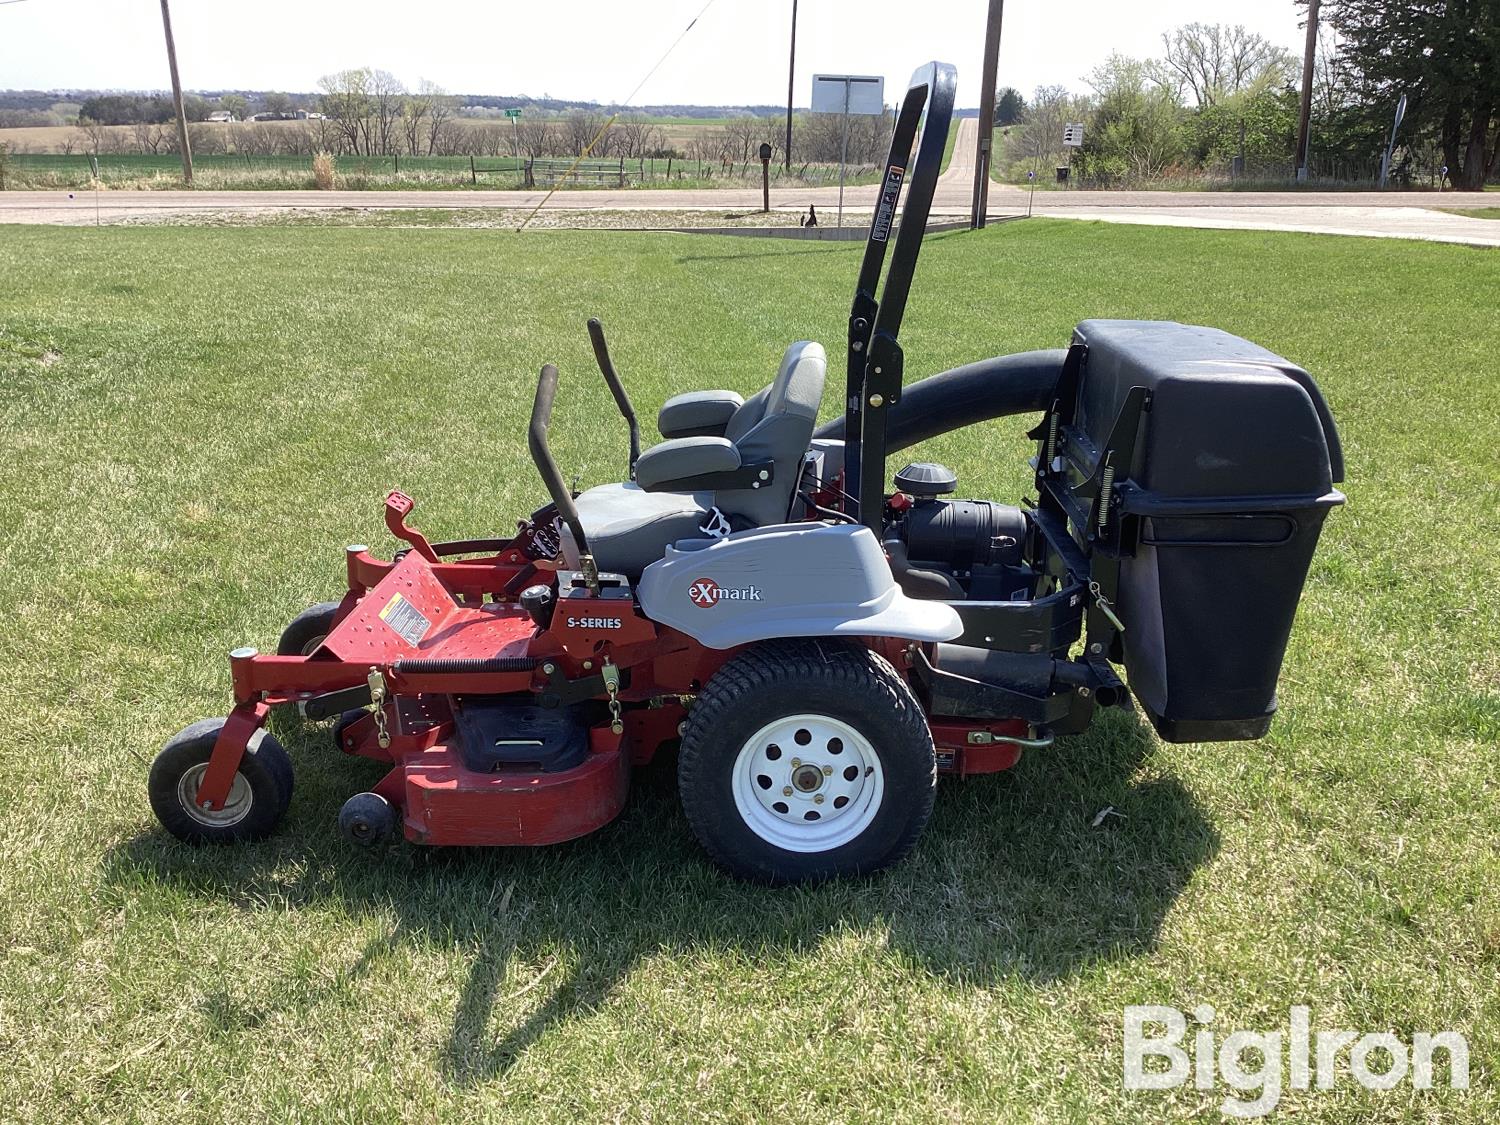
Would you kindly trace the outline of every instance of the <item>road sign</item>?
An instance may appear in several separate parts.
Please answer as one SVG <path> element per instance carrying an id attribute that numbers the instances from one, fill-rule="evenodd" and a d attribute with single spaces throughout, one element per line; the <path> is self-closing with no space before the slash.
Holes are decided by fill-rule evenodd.
<path id="1" fill-rule="evenodd" d="M 504 115 L 508 118 L 516 119 L 522 117 L 522 110 L 519 108 L 509 108 L 504 110 Z"/>
<path id="2" fill-rule="evenodd" d="M 1083 147 L 1084 125 L 1080 123 L 1067 123 L 1064 128 L 1062 144 L 1066 147 Z"/>
<path id="3" fill-rule="evenodd" d="M 845 113 L 859 115 L 884 115 L 883 78 L 878 76 L 814 74 L 812 90 L 812 111 L 820 113 Z"/>

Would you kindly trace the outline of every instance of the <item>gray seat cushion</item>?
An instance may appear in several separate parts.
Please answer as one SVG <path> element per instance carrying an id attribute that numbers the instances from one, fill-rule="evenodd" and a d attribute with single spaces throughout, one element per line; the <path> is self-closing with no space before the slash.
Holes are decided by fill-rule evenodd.
<path id="1" fill-rule="evenodd" d="M 648 493 L 632 482 L 602 485 L 586 490 L 574 500 L 598 569 L 636 578 L 646 566 L 662 558 L 666 546 L 678 540 L 702 537 L 701 524 L 711 508 L 711 498 L 706 494 L 680 493 Z M 570 530 L 564 525 L 563 554 L 569 565 L 577 565 L 578 551 Z"/>
<path id="2" fill-rule="evenodd" d="M 727 424 L 744 403 L 742 395 L 725 389 L 679 393 L 666 401 L 659 412 L 658 429 L 664 439 L 697 436 L 723 436 Z"/>
<path id="3" fill-rule="evenodd" d="M 641 455 L 636 465 L 636 479 L 643 489 L 654 490 L 671 486 L 672 482 L 713 473 L 731 472 L 741 466 L 740 453 L 729 440 L 721 437 L 702 436 L 671 439 L 661 442 Z"/>

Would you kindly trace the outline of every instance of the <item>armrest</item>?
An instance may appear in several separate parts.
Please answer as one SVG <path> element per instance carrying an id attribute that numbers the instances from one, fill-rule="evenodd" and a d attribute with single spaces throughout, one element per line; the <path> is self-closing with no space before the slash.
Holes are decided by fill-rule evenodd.
<path id="1" fill-rule="evenodd" d="M 711 390 L 684 393 L 672 397 L 661 408 L 658 418 L 658 429 L 664 438 L 671 439 L 701 436 L 722 436 L 729 419 L 743 403 L 743 398 L 736 392 L 724 390 Z"/>
<path id="2" fill-rule="evenodd" d="M 665 441 L 644 452 L 636 464 L 636 481 L 644 491 L 695 491 L 701 486 L 692 483 L 695 478 L 738 470 L 741 464 L 739 452 L 731 442 L 721 437 L 685 437 Z"/>

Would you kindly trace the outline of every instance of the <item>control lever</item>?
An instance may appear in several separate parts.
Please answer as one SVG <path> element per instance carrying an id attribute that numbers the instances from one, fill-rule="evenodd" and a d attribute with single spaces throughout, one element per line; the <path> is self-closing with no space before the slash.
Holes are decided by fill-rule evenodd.
<path id="1" fill-rule="evenodd" d="M 629 397 L 610 358 L 601 322 L 598 318 L 590 318 L 587 325 L 597 363 L 621 414 L 627 422 L 629 429 L 629 475 L 631 480 L 635 480 L 635 467 L 640 455 L 640 441 L 638 421 Z"/>

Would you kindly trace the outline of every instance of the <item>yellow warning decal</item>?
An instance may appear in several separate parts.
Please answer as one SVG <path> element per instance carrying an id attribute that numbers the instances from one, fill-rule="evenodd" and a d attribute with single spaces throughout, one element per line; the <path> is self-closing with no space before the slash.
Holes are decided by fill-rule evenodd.
<path id="1" fill-rule="evenodd" d="M 416 648 L 431 628 L 431 621 L 415 606 L 401 594 L 397 592 L 379 613 L 380 619 L 408 644 Z"/>

